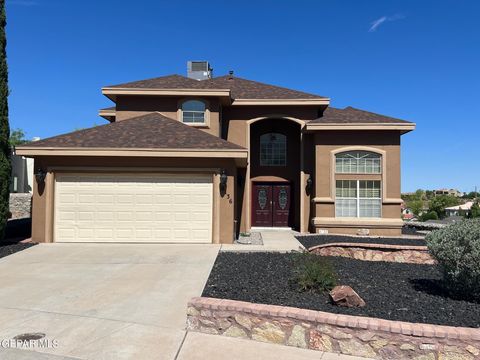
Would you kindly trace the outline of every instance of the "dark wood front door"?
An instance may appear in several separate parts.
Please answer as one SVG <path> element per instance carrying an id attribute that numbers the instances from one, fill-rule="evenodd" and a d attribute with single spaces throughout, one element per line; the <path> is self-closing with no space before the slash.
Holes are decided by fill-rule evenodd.
<path id="1" fill-rule="evenodd" d="M 261 184 L 257 183 L 253 185 L 252 208 L 252 226 L 267 227 L 289 227 L 289 221 L 291 198 L 290 184 Z"/>

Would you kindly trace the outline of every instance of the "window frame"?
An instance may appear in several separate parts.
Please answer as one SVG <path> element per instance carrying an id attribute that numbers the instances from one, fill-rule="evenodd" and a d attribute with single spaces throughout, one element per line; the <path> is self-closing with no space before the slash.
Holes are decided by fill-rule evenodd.
<path id="1" fill-rule="evenodd" d="M 258 158 L 259 162 L 259 166 L 264 167 L 286 167 L 288 162 L 287 157 L 287 153 L 288 139 L 287 135 L 279 132 L 268 132 L 260 135 L 258 140 L 259 148 Z M 278 136 L 284 139 L 283 153 L 280 155 L 283 155 L 283 162 L 277 164 L 271 162 L 275 158 L 274 156 L 270 159 L 264 159 L 262 156 L 262 138 L 269 136 L 271 139 L 272 135 Z M 274 149 L 272 149 L 272 156 L 277 154 L 273 154 Z M 279 150 L 276 147 L 275 150 Z"/>
<path id="2" fill-rule="evenodd" d="M 178 104 L 177 117 L 179 121 L 186 125 L 196 127 L 200 127 L 209 128 L 210 124 L 210 116 L 209 103 L 205 100 L 197 98 L 188 98 L 180 100 Z M 190 111 L 191 110 L 184 111 L 183 108 L 185 103 L 191 101 L 196 101 L 204 104 L 204 111 L 194 111 L 196 110 Z M 184 122 L 184 113 L 203 113 L 203 122 Z"/>
<path id="3" fill-rule="evenodd" d="M 382 218 L 382 180 L 350 179 L 346 180 L 342 179 L 335 180 L 335 218 L 348 218 L 371 219 L 375 219 Z M 374 200 L 378 202 L 378 216 L 361 216 L 361 208 L 362 200 L 365 202 Z M 344 216 L 339 214 L 339 201 L 355 201 L 355 216 L 350 215 Z M 339 196 L 337 195 L 339 187 L 338 186 L 338 182 L 346 182 L 355 183 L 355 187 L 341 187 L 341 189 L 354 189 L 355 196 Z M 361 185 L 362 181 L 366 183 L 364 189 L 366 192 L 370 189 L 374 191 L 378 190 L 379 195 L 378 197 L 370 196 L 361 196 L 361 192 L 362 188 Z M 368 188 L 368 183 L 372 183 L 374 185 L 378 182 L 378 187 L 373 186 L 372 188 Z"/>
<path id="4" fill-rule="evenodd" d="M 364 150 L 351 150 L 347 151 L 342 151 L 335 154 L 335 159 L 334 168 L 336 174 L 373 174 L 377 175 L 382 173 L 382 155 L 376 152 Z M 362 167 L 365 171 L 360 171 Z M 340 166 L 341 171 L 338 170 Z M 346 157 L 350 155 L 350 158 Z M 345 157 L 339 157 L 344 155 Z M 366 170 L 370 168 L 370 171 Z"/>

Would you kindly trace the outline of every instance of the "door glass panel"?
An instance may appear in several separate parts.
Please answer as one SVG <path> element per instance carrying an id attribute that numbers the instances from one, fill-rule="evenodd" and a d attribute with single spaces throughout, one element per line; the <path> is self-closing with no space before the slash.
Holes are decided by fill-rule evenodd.
<path id="1" fill-rule="evenodd" d="M 266 206 L 267 200 L 267 193 L 266 189 L 260 189 L 258 192 L 258 203 L 261 210 L 264 210 Z"/>
<path id="2" fill-rule="evenodd" d="M 286 209 L 288 201 L 288 195 L 286 189 L 280 189 L 279 193 L 278 194 L 278 202 L 281 209 L 284 210 Z"/>

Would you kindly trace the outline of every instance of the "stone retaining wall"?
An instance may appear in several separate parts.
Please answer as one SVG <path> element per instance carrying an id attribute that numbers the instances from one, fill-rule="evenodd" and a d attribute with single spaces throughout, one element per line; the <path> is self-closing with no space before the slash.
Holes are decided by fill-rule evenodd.
<path id="1" fill-rule="evenodd" d="M 317 350 L 379 359 L 454 360 L 467 360 L 480 359 L 480 329 L 442 326 L 392 321 L 373 318 L 344 315 L 280 306 L 256 304 L 231 300 L 198 297 L 191 300 L 188 305 L 187 314 L 187 330 L 255 340 Z"/>
<path id="2" fill-rule="evenodd" d="M 398 245 L 380 244 L 358 243 L 330 243 L 312 247 L 307 251 L 323 256 L 338 256 L 370 261 L 383 261 L 403 263 L 428 264 L 435 264 L 436 262 L 430 254 L 426 246 L 412 246 Z"/>
<path id="3" fill-rule="evenodd" d="M 31 218 L 31 205 L 32 195 L 29 193 L 11 193 L 9 200 L 9 210 L 12 215 L 11 219 Z"/>

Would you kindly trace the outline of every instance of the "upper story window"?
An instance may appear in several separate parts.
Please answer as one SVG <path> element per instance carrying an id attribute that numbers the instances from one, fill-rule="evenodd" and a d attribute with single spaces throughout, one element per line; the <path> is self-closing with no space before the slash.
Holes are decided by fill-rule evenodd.
<path id="1" fill-rule="evenodd" d="M 361 151 L 350 151 L 348 152 L 343 152 L 336 155 L 335 163 L 336 167 L 336 173 L 343 173 L 366 174 L 381 174 L 381 155 L 373 152 Z"/>
<path id="2" fill-rule="evenodd" d="M 204 102 L 197 100 L 189 100 L 184 102 L 183 102 L 181 107 L 182 111 L 182 122 L 189 124 L 205 124 L 205 119 L 206 107 Z"/>
<path id="3" fill-rule="evenodd" d="M 278 133 L 267 133 L 260 136 L 260 166 L 286 166 L 286 157 L 287 143 L 286 136 L 282 134 Z"/>

